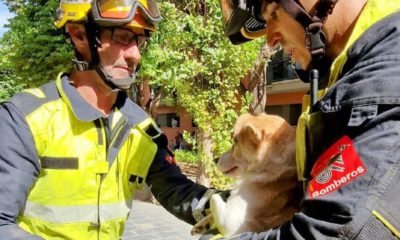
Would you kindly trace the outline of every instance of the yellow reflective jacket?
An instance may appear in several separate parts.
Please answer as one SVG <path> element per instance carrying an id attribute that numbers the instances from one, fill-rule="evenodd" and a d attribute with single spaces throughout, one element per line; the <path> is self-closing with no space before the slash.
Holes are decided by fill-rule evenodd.
<path id="1" fill-rule="evenodd" d="M 110 122 L 106 121 L 111 118 L 99 117 L 99 112 L 87 111 L 84 100 L 76 96 L 77 91 L 70 91 L 72 87 L 67 80 L 59 77 L 56 81 L 45 85 L 41 88 L 28 90 L 31 95 L 31 101 L 21 101 L 25 104 L 20 106 L 33 136 L 41 167 L 40 175 L 29 193 L 24 211 L 18 217 L 19 226 L 32 234 L 48 239 L 118 239 L 123 235 L 124 225 L 131 208 L 134 191 L 142 186 L 157 149 L 157 145 L 153 142 L 152 137 L 145 132 L 150 128 L 156 135 L 160 133 L 154 122 L 140 109 L 126 109 L 127 105 L 117 103 Z M 69 100 L 75 97 L 74 104 Z"/>

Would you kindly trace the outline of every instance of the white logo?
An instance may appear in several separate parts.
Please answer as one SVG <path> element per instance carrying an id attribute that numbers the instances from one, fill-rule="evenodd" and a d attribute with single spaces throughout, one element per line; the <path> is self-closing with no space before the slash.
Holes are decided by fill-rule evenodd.
<path id="1" fill-rule="evenodd" d="M 328 167 L 321 172 L 316 178 L 316 181 L 321 184 L 325 184 L 325 183 L 329 182 L 332 177 L 332 171 L 342 172 L 346 169 L 342 166 L 344 166 L 343 156 L 342 158 L 342 153 L 349 145 L 345 144 L 347 145 L 340 145 L 338 148 L 340 152 L 331 157 L 328 162 Z"/>

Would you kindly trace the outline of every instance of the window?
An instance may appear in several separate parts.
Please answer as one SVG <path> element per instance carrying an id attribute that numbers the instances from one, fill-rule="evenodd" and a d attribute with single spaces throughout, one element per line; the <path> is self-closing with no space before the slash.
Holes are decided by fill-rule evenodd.
<path id="1" fill-rule="evenodd" d="M 198 127 L 198 126 L 194 120 L 192 118 L 192 127 L 196 127 L 194 128 Z"/>
<path id="2" fill-rule="evenodd" d="M 297 121 L 301 113 L 301 104 L 292 104 L 288 105 L 267 106 L 265 111 L 269 114 L 279 115 L 280 116 L 290 123 L 290 125 L 295 126 L 297 125 Z"/>
<path id="3" fill-rule="evenodd" d="M 271 59 L 271 63 L 270 61 L 267 68 L 267 84 L 270 85 L 274 82 L 293 79 L 297 78 L 296 72 L 295 71 L 290 61 L 290 57 L 283 53 L 282 49 L 281 51 L 277 52 Z"/>
<path id="4" fill-rule="evenodd" d="M 169 113 L 165 114 L 158 114 L 156 121 L 158 126 L 161 127 L 180 127 L 180 117 L 175 113 Z"/>

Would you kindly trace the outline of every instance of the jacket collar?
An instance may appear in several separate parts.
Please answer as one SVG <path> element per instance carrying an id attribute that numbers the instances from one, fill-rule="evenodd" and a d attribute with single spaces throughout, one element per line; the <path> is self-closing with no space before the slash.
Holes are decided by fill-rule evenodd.
<path id="1" fill-rule="evenodd" d="M 102 118 L 108 118 L 105 115 L 90 105 L 80 94 L 75 87 L 70 84 L 69 75 L 62 72 L 58 77 L 56 81 L 57 88 L 63 100 L 68 106 L 74 114 L 76 118 L 82 121 L 89 122 Z M 125 92 L 119 91 L 116 102 L 113 107 L 113 111 L 119 110 L 122 114 L 128 120 L 128 124 L 134 126 L 143 121 L 149 117 L 146 112 L 128 98 Z"/>
<path id="2" fill-rule="evenodd" d="M 102 113 L 90 105 L 79 93 L 75 87 L 70 84 L 69 78 L 68 74 L 63 73 L 59 75 L 56 81 L 57 88 L 63 100 L 68 106 L 72 111 L 77 118 L 82 121 L 87 122 L 93 121 L 100 118 L 106 118 L 106 116 Z"/>

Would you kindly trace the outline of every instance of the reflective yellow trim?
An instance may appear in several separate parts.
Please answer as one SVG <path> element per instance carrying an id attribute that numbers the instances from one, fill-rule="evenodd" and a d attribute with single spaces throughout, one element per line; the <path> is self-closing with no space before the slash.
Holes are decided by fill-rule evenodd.
<path id="1" fill-rule="evenodd" d="M 148 9 L 148 1 L 146 0 L 139 0 L 140 3 L 147 9 Z"/>
<path id="2" fill-rule="evenodd" d="M 116 219 L 125 219 L 129 213 L 132 206 L 132 199 L 125 200 L 117 203 L 110 203 L 102 204 L 99 206 L 96 204 L 92 205 L 74 206 L 52 206 L 40 204 L 31 201 L 27 201 L 23 215 L 26 217 L 31 218 L 40 219 L 50 223 L 61 223 L 98 222 L 97 214 L 100 209 L 100 221 L 106 221 Z"/>
<path id="3" fill-rule="evenodd" d="M 341 53 L 334 61 L 331 67 L 331 72 L 328 87 L 331 87 L 337 80 L 347 59 L 347 51 L 360 36 L 371 26 L 378 21 L 391 14 L 399 10 L 399 4 L 397 1 L 381 0 L 369 0 L 364 7 L 359 18 L 357 22 L 345 47 Z"/>
<path id="4" fill-rule="evenodd" d="M 251 33 L 249 33 L 249 32 L 245 30 L 246 29 L 242 27 L 240 31 L 245 38 L 250 39 L 256 39 L 262 37 L 266 35 L 267 28 L 263 29 L 263 30 Z"/>
<path id="5" fill-rule="evenodd" d="M 385 225 L 399 238 L 400 238 L 400 231 L 397 229 L 381 215 L 375 210 L 374 211 L 373 209 L 372 214 L 380 220 Z"/>
<path id="6" fill-rule="evenodd" d="M 304 171 L 306 159 L 306 150 L 305 139 L 306 127 L 308 119 L 309 113 L 308 115 L 309 110 L 308 106 L 303 113 L 299 117 L 296 129 L 296 160 L 297 168 L 298 180 L 301 181 L 305 181 L 304 175 Z"/>
<path id="7" fill-rule="evenodd" d="M 26 89 L 22 91 L 25 92 L 26 92 L 31 94 L 39 98 L 44 99 L 46 97 L 44 93 L 41 89 L 37 88 L 33 88 L 35 89 Z"/>
<path id="8" fill-rule="evenodd" d="M 304 95 L 302 101 L 302 113 L 299 117 L 296 129 L 296 162 L 297 166 L 298 180 L 305 181 L 304 174 L 305 162 L 307 161 L 306 140 L 306 134 L 310 119 L 309 110 L 310 112 L 310 95 Z M 317 99 L 319 100 L 325 93 L 327 89 L 322 89 L 317 92 Z"/>

